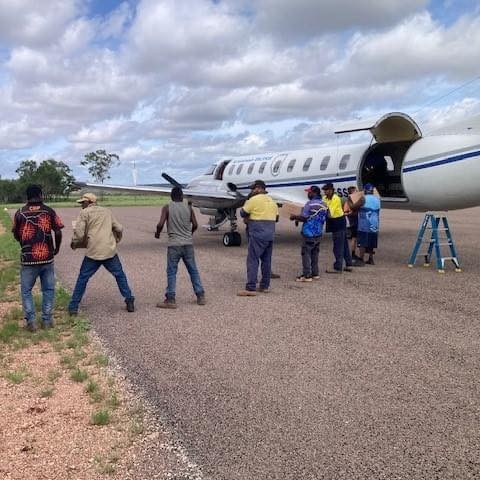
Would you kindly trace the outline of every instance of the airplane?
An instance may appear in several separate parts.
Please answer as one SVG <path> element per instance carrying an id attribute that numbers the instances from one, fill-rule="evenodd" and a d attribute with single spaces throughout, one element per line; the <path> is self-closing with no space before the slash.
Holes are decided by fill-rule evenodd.
<path id="1" fill-rule="evenodd" d="M 268 192 L 280 206 L 286 203 L 302 205 L 306 202 L 305 187 L 333 182 L 338 195 L 346 197 L 348 187 L 353 185 L 360 189 L 367 183 L 374 184 L 381 199 L 382 208 L 407 209 L 413 211 L 443 211 L 480 206 L 480 122 L 478 118 L 467 121 L 424 136 L 417 124 L 409 115 L 399 112 L 390 112 L 374 120 L 357 121 L 336 130 L 336 134 L 351 132 L 371 131 L 372 141 L 366 144 L 338 145 L 327 147 L 251 155 L 223 159 L 215 163 L 202 175 L 193 179 L 183 190 L 185 198 L 202 213 L 210 217 L 208 229 L 215 230 L 228 221 L 230 228 L 223 237 L 225 247 L 240 246 L 241 238 L 238 229 L 236 212 L 244 203 L 250 190 L 249 186 L 255 179 L 261 179 L 266 183 Z M 83 183 L 81 187 L 90 187 L 120 191 L 169 195 L 172 188 L 163 187 L 104 185 Z M 171 185 L 181 186 L 177 181 L 165 173 L 161 174 Z"/>

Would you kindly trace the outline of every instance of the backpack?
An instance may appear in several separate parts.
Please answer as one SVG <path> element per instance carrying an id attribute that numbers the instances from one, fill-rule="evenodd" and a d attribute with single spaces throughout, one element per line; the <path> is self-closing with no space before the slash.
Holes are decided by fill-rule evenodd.
<path id="1" fill-rule="evenodd" d="M 318 237 L 322 236 L 323 231 L 323 227 L 326 219 L 327 213 L 327 208 L 320 208 L 316 212 L 311 215 L 303 224 L 302 229 L 302 236 L 309 238 Z"/>

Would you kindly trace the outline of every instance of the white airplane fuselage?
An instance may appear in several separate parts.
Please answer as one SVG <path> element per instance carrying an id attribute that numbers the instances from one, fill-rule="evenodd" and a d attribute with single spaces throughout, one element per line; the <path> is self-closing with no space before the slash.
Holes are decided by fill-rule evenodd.
<path id="1" fill-rule="evenodd" d="M 480 134 L 457 134 L 422 137 L 415 140 L 355 145 L 345 145 L 313 149 L 244 156 L 220 161 L 205 174 L 189 182 L 188 189 L 193 195 L 193 204 L 206 210 L 238 207 L 243 203 L 242 199 L 208 201 L 204 198 L 195 198 L 194 190 L 229 193 L 228 183 L 236 185 L 240 193 L 246 196 L 249 191 L 248 187 L 256 178 L 266 182 L 268 192 L 280 203 L 286 201 L 301 204 L 306 201 L 305 188 L 311 185 L 321 185 L 331 182 L 340 196 L 346 196 L 348 187 L 352 185 L 361 188 L 366 183 L 374 183 L 381 195 L 382 207 L 406 209 L 414 211 L 444 211 L 471 207 L 480 205 Z"/>

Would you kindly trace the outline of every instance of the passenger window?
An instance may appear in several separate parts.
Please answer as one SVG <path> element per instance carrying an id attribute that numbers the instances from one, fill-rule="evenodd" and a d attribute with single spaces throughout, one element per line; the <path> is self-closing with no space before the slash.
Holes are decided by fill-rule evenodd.
<path id="1" fill-rule="evenodd" d="M 279 172 L 282 161 L 283 160 L 277 160 L 274 164 L 272 168 L 272 173 L 273 175 L 277 175 Z"/>
<path id="2" fill-rule="evenodd" d="M 252 162 L 249 166 L 247 172 L 249 174 L 251 174 L 254 168 L 255 164 L 255 163 Z"/>
<path id="3" fill-rule="evenodd" d="M 307 158 L 303 166 L 303 171 L 308 171 L 312 162 L 312 157 L 308 157 L 310 158 Z"/>
<path id="4" fill-rule="evenodd" d="M 267 162 L 262 162 L 259 168 L 259 172 L 257 172 L 261 174 L 263 173 L 266 166 Z"/>
<path id="5" fill-rule="evenodd" d="M 243 164 L 240 164 L 237 169 L 236 171 L 236 175 L 239 175 L 241 173 L 243 166 Z"/>
<path id="6" fill-rule="evenodd" d="M 287 168 L 287 172 L 292 172 L 296 162 L 296 159 L 292 159 L 288 164 Z"/>
<path id="7" fill-rule="evenodd" d="M 342 156 L 341 160 L 339 164 L 339 170 L 345 170 L 347 166 L 350 159 L 350 155 L 348 154 L 343 156 Z"/>
<path id="8" fill-rule="evenodd" d="M 230 176 L 232 175 L 235 168 L 235 164 L 232 164 L 228 171 L 228 175 Z"/>
<path id="9" fill-rule="evenodd" d="M 325 156 L 322 160 L 320 166 L 320 170 L 326 170 L 328 166 L 330 160 L 330 156 Z"/>

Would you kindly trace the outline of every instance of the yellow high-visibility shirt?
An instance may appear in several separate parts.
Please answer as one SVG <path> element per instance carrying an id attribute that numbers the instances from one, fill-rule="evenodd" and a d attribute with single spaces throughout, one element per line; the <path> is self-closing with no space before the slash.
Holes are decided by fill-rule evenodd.
<path id="1" fill-rule="evenodd" d="M 252 197 L 246 201 L 242 208 L 245 212 L 249 214 L 249 219 L 256 221 L 262 220 L 267 221 L 276 221 L 278 213 L 278 206 L 269 195 L 265 194 L 257 194 Z"/>
<path id="2" fill-rule="evenodd" d="M 330 218 L 338 218 L 344 216 L 344 213 L 341 200 L 339 196 L 337 194 L 333 194 L 332 199 L 328 199 L 325 195 L 322 200 L 328 205 Z"/>

